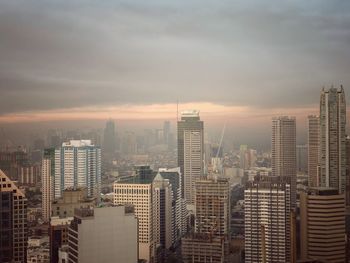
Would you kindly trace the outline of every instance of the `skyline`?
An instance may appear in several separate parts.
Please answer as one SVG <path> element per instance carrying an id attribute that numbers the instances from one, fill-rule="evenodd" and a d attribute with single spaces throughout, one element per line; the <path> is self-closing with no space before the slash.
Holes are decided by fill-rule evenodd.
<path id="1" fill-rule="evenodd" d="M 288 1 L 276 5 L 274 0 L 262 3 L 197 1 L 164 2 L 112 1 L 105 2 L 81 1 L 53 3 L 32 0 L 28 1 L 0 1 L 0 32 L 4 41 L 0 47 L 0 88 L 2 95 L 0 99 L 0 123 L 14 122 L 89 119 L 162 119 L 176 118 L 176 100 L 180 100 L 180 109 L 198 108 L 203 116 L 240 119 L 254 122 L 263 116 L 288 115 L 297 116 L 303 112 L 305 116 L 317 112 L 319 96 L 322 86 L 328 88 L 333 84 L 338 87 L 342 84 L 347 91 L 350 84 L 350 78 L 346 70 L 350 65 L 350 33 L 348 29 L 350 22 L 350 4 L 346 1 L 307 1 Z M 346 92 L 347 101 L 350 97 L 350 93 Z"/>

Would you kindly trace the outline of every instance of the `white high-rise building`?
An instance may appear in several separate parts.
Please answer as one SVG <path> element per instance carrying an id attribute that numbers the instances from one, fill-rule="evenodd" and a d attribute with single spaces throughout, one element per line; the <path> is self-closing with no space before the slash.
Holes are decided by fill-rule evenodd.
<path id="1" fill-rule="evenodd" d="M 54 191 L 54 197 L 59 199 L 62 195 L 62 191 L 67 188 L 85 187 L 87 188 L 88 196 L 94 196 L 99 197 L 101 180 L 101 149 L 93 145 L 90 140 L 72 140 L 69 142 L 63 143 L 61 148 L 55 150 L 55 168 Z"/>
<path id="2" fill-rule="evenodd" d="M 193 110 L 188 111 L 181 112 L 181 119 L 178 123 L 178 164 L 180 168 L 184 178 L 184 196 L 187 202 L 187 204 L 192 205 L 194 204 L 194 197 L 195 181 L 203 177 L 204 173 L 204 144 L 203 121 L 200 122 L 199 111 Z"/>
<path id="3" fill-rule="evenodd" d="M 296 208 L 296 122 L 295 117 L 281 116 L 272 119 L 272 157 L 271 161 L 272 171 L 272 176 L 279 176 L 287 178 L 291 188 L 291 196 L 290 200 L 292 209 Z"/>
<path id="4" fill-rule="evenodd" d="M 337 188 L 341 194 L 345 192 L 346 176 L 346 108 L 345 93 L 342 85 L 340 89 L 331 88 L 327 91 L 323 89 L 321 93 L 320 102 L 320 132 L 319 136 L 320 141 L 319 148 L 319 164 L 320 168 L 319 170 L 320 186 L 327 187 Z"/>
<path id="5" fill-rule="evenodd" d="M 279 181 L 279 178 L 270 178 L 271 181 L 257 182 L 249 182 L 244 193 L 245 217 L 245 263 L 277 263 L 290 262 L 291 253 L 290 224 L 291 213 L 290 206 L 290 185 Z"/>
<path id="6" fill-rule="evenodd" d="M 55 199 L 62 197 L 62 193 L 64 189 L 83 187 L 87 189 L 88 197 L 96 197 L 99 201 L 101 180 L 101 149 L 98 147 L 93 145 L 90 140 L 72 140 L 69 142 L 63 143 L 62 147 L 58 149 L 47 149 L 45 152 L 42 164 L 42 194 L 43 200 L 42 204 L 44 220 L 48 221 L 49 219 L 51 207 L 51 202 Z"/>

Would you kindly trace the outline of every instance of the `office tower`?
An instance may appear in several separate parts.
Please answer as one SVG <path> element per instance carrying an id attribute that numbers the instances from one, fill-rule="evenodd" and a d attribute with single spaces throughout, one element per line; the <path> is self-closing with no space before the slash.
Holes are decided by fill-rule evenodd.
<path id="1" fill-rule="evenodd" d="M 308 146 L 306 145 L 297 145 L 296 148 L 296 160 L 297 166 L 296 164 L 297 169 L 296 169 L 298 173 L 307 173 L 308 163 Z"/>
<path id="2" fill-rule="evenodd" d="M 51 216 L 62 218 L 73 217 L 75 209 L 89 207 L 95 207 L 95 198 L 87 196 L 86 188 L 77 187 L 77 188 L 65 189 L 62 194 L 62 197 L 55 200 L 51 202 Z"/>
<path id="3" fill-rule="evenodd" d="M 42 163 L 42 172 L 41 170 L 42 178 L 42 217 L 45 222 L 48 222 L 50 218 L 51 212 L 51 204 L 54 199 L 54 190 L 55 162 L 55 149 L 45 149 L 44 152 Z"/>
<path id="4" fill-rule="evenodd" d="M 309 116 L 308 117 L 308 178 L 308 183 L 309 187 L 315 187 L 319 186 L 318 168 L 319 148 L 319 117 L 317 116 L 311 115 Z"/>
<path id="5" fill-rule="evenodd" d="M 224 179 L 218 179 L 214 180 L 203 180 L 197 181 L 195 185 L 196 189 L 195 194 L 195 205 L 196 209 L 195 216 L 196 232 L 201 233 L 211 234 L 219 236 L 224 236 L 229 234 L 231 213 L 230 212 L 230 189 L 228 180 Z"/>
<path id="6" fill-rule="evenodd" d="M 176 124 L 178 125 L 177 129 L 178 135 L 177 134 L 178 142 L 178 166 L 180 167 L 184 180 L 184 188 L 183 193 L 188 205 L 194 205 L 194 197 L 195 181 L 203 176 L 204 172 L 204 142 L 203 125 L 203 121 L 200 121 L 199 111 L 193 110 L 188 111 L 181 112 L 181 120 Z"/>
<path id="7" fill-rule="evenodd" d="M 26 263 L 27 235 L 28 231 L 27 224 L 27 200 L 24 195 L 10 179 L 0 169 L 0 246 L 0 262 L 4 263 L 17 262 Z"/>
<path id="8" fill-rule="evenodd" d="M 114 183 L 114 205 L 125 204 L 132 204 L 134 207 L 135 216 L 137 217 L 138 221 L 139 237 L 138 235 L 139 249 L 139 259 L 147 260 L 147 262 L 153 262 L 155 255 L 155 248 L 153 232 L 154 220 L 153 216 L 152 193 L 152 183 L 155 175 L 149 166 L 138 166 L 136 169 L 136 174 L 132 177 L 120 180 Z"/>
<path id="9" fill-rule="evenodd" d="M 312 188 L 306 193 L 301 193 L 300 206 L 301 250 L 301 258 L 305 260 L 311 259 L 314 260 L 321 260 L 325 262 L 345 262 L 345 207 L 344 194 L 339 194 L 337 188 Z"/>
<path id="10" fill-rule="evenodd" d="M 186 209 L 186 203 L 184 197 L 183 199 L 181 193 L 182 189 L 181 184 L 182 186 L 182 179 L 180 169 L 179 167 L 175 168 L 159 168 L 159 173 L 164 179 L 168 179 L 171 185 L 173 194 L 172 211 L 172 243 L 176 246 L 179 242 L 181 238 L 187 231 L 187 217 L 188 213 Z"/>
<path id="11" fill-rule="evenodd" d="M 320 147 L 319 151 L 320 181 L 320 186 L 337 188 L 341 194 L 345 191 L 345 178 L 346 168 L 345 143 L 346 137 L 345 133 L 346 121 L 346 110 L 345 93 L 342 86 L 338 89 L 332 87 L 328 91 L 323 89 L 321 93 L 320 102 Z"/>
<path id="12" fill-rule="evenodd" d="M 272 153 L 271 160 L 272 172 L 272 176 L 279 176 L 287 178 L 287 179 L 290 184 L 291 203 L 291 207 L 293 210 L 296 206 L 296 122 L 295 117 L 280 116 L 272 119 Z"/>
<path id="13" fill-rule="evenodd" d="M 87 192 L 89 197 L 95 196 L 98 199 L 100 194 L 101 174 L 101 149 L 93 145 L 90 140 L 70 140 L 72 141 L 63 143 L 61 148 L 55 150 L 55 162 L 54 191 L 54 198 L 60 198 L 64 189 L 70 188 L 85 187 L 87 188 Z"/>
<path id="14" fill-rule="evenodd" d="M 159 172 L 154 179 L 152 184 L 153 192 L 153 217 L 154 223 L 153 227 L 154 241 L 157 246 L 160 250 L 169 249 L 172 245 L 172 238 L 173 240 L 172 231 L 172 208 L 173 194 L 171 185 L 168 179 L 163 178 Z M 160 255 L 162 261 L 164 261 L 164 255 Z"/>
<path id="15" fill-rule="evenodd" d="M 257 180 L 252 182 L 248 182 L 244 192 L 245 212 L 245 263 L 258 263 L 263 262 L 270 263 L 275 262 L 277 263 L 290 262 L 291 257 L 290 230 L 291 209 L 290 208 L 290 185 L 284 182 L 287 178 L 274 177 L 261 181 Z"/>
<path id="16" fill-rule="evenodd" d="M 59 263 L 59 257 L 60 251 L 68 245 L 68 232 L 70 224 L 73 219 L 73 217 L 60 218 L 56 217 L 51 217 L 49 228 L 50 250 L 50 263 Z"/>
<path id="17" fill-rule="evenodd" d="M 113 156 L 116 151 L 116 141 L 117 143 L 116 137 L 115 124 L 113 120 L 109 120 L 108 122 L 107 120 L 106 126 L 104 130 L 103 145 L 103 154 L 106 155 Z"/>
<path id="18" fill-rule="evenodd" d="M 133 263 L 138 262 L 137 253 L 137 234 L 138 230 L 137 223 L 132 207 L 122 206 L 114 207 L 102 207 L 93 209 L 85 208 L 77 209 L 74 219 L 69 227 L 68 240 L 68 244 L 69 262 L 75 262 L 94 263 L 99 262 L 110 263 L 114 262 Z"/>

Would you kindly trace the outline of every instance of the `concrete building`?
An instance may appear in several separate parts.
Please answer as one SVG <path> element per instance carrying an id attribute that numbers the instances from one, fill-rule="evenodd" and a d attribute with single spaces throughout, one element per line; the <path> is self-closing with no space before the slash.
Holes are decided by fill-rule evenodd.
<path id="1" fill-rule="evenodd" d="M 214 235 L 219 236 L 227 236 L 230 232 L 230 220 L 231 216 L 230 201 L 230 188 L 229 183 L 227 179 L 217 179 L 215 180 L 201 180 L 196 182 L 195 195 L 195 224 L 197 233 L 205 233 Z"/>
<path id="2" fill-rule="evenodd" d="M 113 120 L 108 120 L 106 123 L 105 130 L 104 128 L 103 147 L 103 153 L 106 157 L 111 158 L 113 158 L 114 153 L 115 154 L 117 147 L 117 142 L 116 135 L 115 124 Z"/>
<path id="3" fill-rule="evenodd" d="M 290 185 L 290 195 L 291 207 L 293 210 L 296 206 L 296 122 L 295 117 L 280 116 L 272 119 L 272 157 L 271 161 L 272 171 L 272 176 L 279 176 L 287 178 Z"/>
<path id="4" fill-rule="evenodd" d="M 320 130 L 319 121 L 319 117 L 317 116 L 311 115 L 309 116 L 308 117 L 308 183 L 309 187 L 315 187 L 319 186 L 318 168 L 319 148 L 319 128 Z"/>
<path id="5" fill-rule="evenodd" d="M 54 184 L 55 168 L 54 163 L 55 165 L 55 149 L 45 149 L 42 161 L 42 172 L 41 170 L 42 178 L 42 217 L 45 222 L 49 222 L 51 213 L 51 204 L 54 199 Z"/>
<path id="6" fill-rule="evenodd" d="M 21 191 L 0 169 L 0 246 L 0 262 L 4 263 L 11 262 L 26 262 L 27 237 L 28 233 L 27 222 L 27 200 Z"/>
<path id="7" fill-rule="evenodd" d="M 137 220 L 134 215 L 132 207 L 122 206 L 117 206 L 113 207 L 103 207 L 92 209 L 87 208 L 77 209 L 74 219 L 71 223 L 68 234 L 68 251 L 70 263 L 76 262 L 93 263 L 99 262 L 110 263 L 114 262 L 133 263 L 138 262 L 138 231 Z"/>
<path id="8" fill-rule="evenodd" d="M 286 263 L 291 262 L 291 244 L 290 223 L 291 219 L 290 200 L 290 185 L 284 181 L 289 181 L 284 177 L 272 177 L 265 181 L 260 181 L 248 182 L 244 192 L 245 212 L 245 263 L 259 263 L 263 262 L 270 263 Z"/>
<path id="9" fill-rule="evenodd" d="M 41 168 L 40 165 L 28 165 L 30 164 L 19 167 L 18 176 L 18 183 L 21 185 L 35 187 L 40 181 L 40 177 L 41 173 L 40 172 Z"/>
<path id="10" fill-rule="evenodd" d="M 297 169 L 296 169 L 298 173 L 307 173 L 308 165 L 308 145 L 297 145 L 296 148 L 296 155 L 297 165 Z"/>
<path id="11" fill-rule="evenodd" d="M 203 121 L 200 121 L 199 111 L 193 110 L 183 111 L 181 114 L 181 120 L 177 122 L 178 155 L 178 166 L 180 167 L 183 178 L 184 186 L 183 192 L 188 205 L 194 205 L 194 197 L 195 181 L 203 176 L 204 172 L 204 142 Z"/>
<path id="12" fill-rule="evenodd" d="M 175 247 L 179 242 L 181 238 L 187 231 L 187 221 L 186 221 L 188 213 L 187 212 L 185 199 L 183 198 L 181 193 L 182 189 L 182 179 L 180 169 L 179 167 L 175 168 L 169 168 L 171 169 L 164 168 L 160 168 L 159 171 L 160 175 L 165 179 L 168 179 L 171 185 L 172 189 L 173 196 L 172 205 L 172 242 Z"/>
<path id="13" fill-rule="evenodd" d="M 337 188 L 341 194 L 345 192 L 346 178 L 346 159 L 345 152 L 346 142 L 345 144 L 346 136 L 346 108 L 345 93 L 342 86 L 338 89 L 332 87 L 328 91 L 323 89 L 321 93 L 320 102 L 320 138 L 319 159 L 320 173 L 320 186 L 327 187 Z"/>
<path id="14" fill-rule="evenodd" d="M 227 262 L 225 256 L 228 250 L 228 245 L 227 240 L 223 237 L 200 233 L 193 233 L 188 235 L 182 239 L 182 255 L 184 263 L 201 263 L 205 262 L 216 263 L 222 263 Z"/>
<path id="15" fill-rule="evenodd" d="M 173 238 L 172 233 L 173 220 L 172 213 L 172 209 L 173 193 L 171 185 L 168 179 L 163 178 L 159 172 L 154 179 L 152 184 L 153 192 L 153 207 L 154 233 L 154 240 L 157 246 L 163 249 L 170 249 L 173 243 L 172 242 Z"/>
<path id="16" fill-rule="evenodd" d="M 147 261 L 148 262 L 154 262 L 155 254 L 155 242 L 153 229 L 154 225 L 153 208 L 152 201 L 153 203 L 153 190 L 152 185 L 155 174 L 149 166 L 140 166 L 136 168 L 136 173 L 134 176 L 117 181 L 114 184 L 114 205 L 125 204 L 132 204 L 134 207 L 135 216 L 137 217 L 138 221 L 139 237 L 138 235 L 139 253 L 139 258 Z"/>
<path id="17" fill-rule="evenodd" d="M 51 217 L 50 222 L 49 228 L 50 248 L 50 262 L 53 263 L 59 263 L 60 261 L 60 250 L 67 246 L 68 244 L 68 231 L 70 224 L 74 218 L 74 217 L 61 218 L 57 217 Z M 67 260 L 66 263 L 68 262 Z"/>
<path id="18" fill-rule="evenodd" d="M 338 262 L 345 262 L 345 203 L 344 194 L 339 194 L 337 188 L 332 189 L 328 188 L 312 188 L 306 193 L 301 193 L 300 208 L 301 258 L 305 260 L 323 260 L 327 262 L 337 263 Z"/>
<path id="19" fill-rule="evenodd" d="M 76 208 L 90 207 L 94 207 L 95 205 L 95 198 L 89 197 L 88 197 L 87 193 L 86 188 L 85 188 L 80 187 L 75 189 L 73 188 L 69 189 L 65 189 L 62 194 L 62 197 L 52 202 L 51 207 L 52 207 L 51 216 L 55 216 L 61 218 L 72 217 L 74 216 L 74 212 Z"/>

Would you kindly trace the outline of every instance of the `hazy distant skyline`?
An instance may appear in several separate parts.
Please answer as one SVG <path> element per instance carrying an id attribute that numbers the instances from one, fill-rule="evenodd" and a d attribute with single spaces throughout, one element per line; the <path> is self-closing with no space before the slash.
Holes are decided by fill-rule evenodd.
<path id="1" fill-rule="evenodd" d="M 187 108 L 198 108 L 204 116 L 259 124 L 259 119 L 265 120 L 275 115 L 294 115 L 304 120 L 306 115 L 317 113 L 321 87 L 344 85 L 348 103 L 350 96 L 350 2 L 321 0 L 301 1 L 195 1 L 133 1 L 78 1 L 0 0 L 0 122 L 41 121 L 75 119 L 164 119 L 175 118 L 176 100 L 180 100 L 180 110 Z"/>

